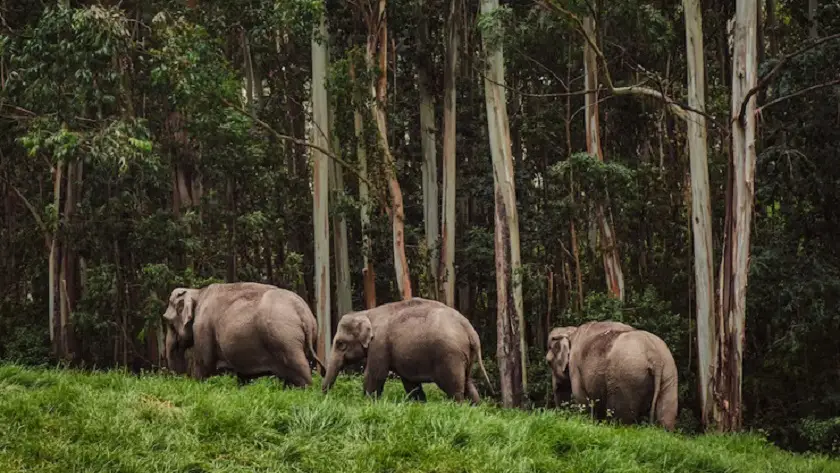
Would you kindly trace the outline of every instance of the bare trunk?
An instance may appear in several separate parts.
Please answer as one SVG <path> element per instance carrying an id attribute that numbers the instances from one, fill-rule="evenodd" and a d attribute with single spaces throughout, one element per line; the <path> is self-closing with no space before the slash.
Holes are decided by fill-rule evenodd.
<path id="1" fill-rule="evenodd" d="M 577 288 L 577 306 L 578 310 L 582 310 L 584 297 L 583 290 L 582 273 L 580 259 L 580 254 L 578 241 L 574 218 L 569 221 L 570 229 L 570 234 L 573 253 Z M 571 100 L 571 95 L 566 95 L 565 125 L 565 131 L 567 154 L 567 159 L 572 155 L 572 142 L 571 125 L 572 121 Z M 571 83 L 572 59 L 572 47 L 570 43 L 568 50 L 568 57 L 566 81 L 567 85 Z M 570 187 L 572 195 L 575 196 L 575 187 L 574 176 L 570 174 Z"/>
<path id="2" fill-rule="evenodd" d="M 716 329 L 718 347 L 714 378 L 714 421 L 719 431 L 739 431 L 742 424 L 742 367 L 747 285 L 749 265 L 751 222 L 754 194 L 754 177 L 756 157 L 755 140 L 756 133 L 755 96 L 748 101 L 745 115 L 740 118 L 740 110 L 746 94 L 757 84 L 757 57 L 756 18 L 757 0 L 737 0 L 732 72 L 732 122 L 730 174 L 728 184 L 725 228 Z"/>
<path id="3" fill-rule="evenodd" d="M 369 71 L 373 69 L 374 55 L 378 57 L 379 78 L 371 84 L 371 95 L 375 102 L 373 114 L 377 126 L 378 140 L 384 159 L 384 165 L 391 201 L 390 215 L 392 226 L 393 252 L 396 280 L 399 292 L 404 300 L 412 298 L 412 291 L 408 265 L 405 250 L 405 240 L 404 223 L 405 217 L 402 191 L 396 175 L 396 164 L 388 142 L 387 121 L 385 112 L 387 83 L 387 60 L 388 42 L 386 0 L 379 0 L 377 20 L 371 22 L 368 39 L 367 55 Z"/>
<path id="4" fill-rule="evenodd" d="M 76 356 L 74 334 L 71 319 L 75 297 L 75 254 L 66 240 L 61 244 L 61 261 L 59 285 L 59 310 L 60 314 L 59 325 L 59 333 L 61 348 L 61 358 L 67 361 L 73 360 Z M 77 163 L 67 163 L 66 184 L 66 196 L 64 204 L 64 218 L 66 226 L 71 223 L 76 204 L 78 187 L 77 181 L 78 171 Z"/>
<path id="5" fill-rule="evenodd" d="M 456 88 L 459 38 L 458 31 L 458 13 L 456 0 L 451 0 L 445 28 L 446 42 L 446 49 L 444 77 L 444 109 L 443 126 L 444 130 L 443 145 L 443 184 L 444 190 L 442 204 L 443 211 L 442 226 L 442 261 L 440 277 L 443 302 L 452 307 L 455 307 L 455 284 L 456 278 L 454 266 L 456 219 Z"/>
<path id="6" fill-rule="evenodd" d="M 226 282 L 231 283 L 235 282 L 237 277 L 236 242 L 236 232 L 235 228 L 236 224 L 235 184 L 232 176 L 228 176 L 226 180 L 226 196 L 228 209 L 228 220 L 227 224 L 228 240 L 228 253 L 226 257 Z"/>
<path id="7" fill-rule="evenodd" d="M 603 204 L 599 203 L 596 206 L 596 216 L 601 242 L 602 257 L 608 291 L 614 297 L 624 301 L 624 280 L 618 246 L 611 221 L 611 214 L 609 207 L 605 209 Z M 596 54 L 588 42 L 584 43 L 585 89 L 591 91 L 585 95 L 585 115 L 587 151 L 590 155 L 595 156 L 600 160 L 604 160 L 600 139 L 597 89 L 598 85 L 598 66 Z M 596 38 L 595 31 L 595 21 L 590 15 L 584 19 L 584 33 L 590 38 Z"/>
<path id="8" fill-rule="evenodd" d="M 497 355 L 500 373 L 503 403 L 505 407 L 521 406 L 527 388 L 526 369 L 525 329 L 522 300 L 520 246 L 512 152 L 504 84 L 504 59 L 501 45 L 490 51 L 487 40 L 483 38 L 484 47 L 488 60 L 484 86 L 490 146 L 493 164 L 495 205 L 495 251 L 497 294 Z M 481 0 L 481 14 L 491 15 L 499 8 L 499 0 Z"/>
<path id="9" fill-rule="evenodd" d="M 370 227 L 370 212 L 369 191 L 367 181 L 367 153 L 364 141 L 364 125 L 361 110 L 361 98 L 359 92 L 354 91 L 354 130 L 356 141 L 356 149 L 360 176 L 359 183 L 360 213 L 362 240 L 363 267 L 362 271 L 365 308 L 370 309 L 376 307 L 375 280 L 375 273 L 371 257 L 371 241 L 369 233 Z M 351 64 L 350 76 L 355 83 L 355 70 Z"/>
<path id="10" fill-rule="evenodd" d="M 313 158 L 313 186 L 314 190 L 313 203 L 315 260 L 315 287 L 316 315 L 319 327 L 318 345 L 317 349 L 320 360 L 327 359 L 332 339 L 331 332 L 329 254 L 329 225 L 328 196 L 329 165 L 328 156 L 314 148 L 311 150 Z M 324 149 L 328 149 L 330 145 L 328 104 L 326 86 L 326 77 L 328 65 L 327 44 L 316 41 L 316 32 L 313 32 L 312 43 L 312 115 L 311 142 Z M 322 14 L 319 22 L 317 34 L 326 42 L 326 15 Z"/>
<path id="11" fill-rule="evenodd" d="M 346 220 L 343 214 L 336 214 L 333 218 L 333 244 L 335 252 L 336 302 L 337 318 L 352 311 L 352 303 L 348 245 Z M 345 188 L 343 174 L 343 169 L 336 161 L 330 160 L 330 185 L 335 199 L 345 194 Z M 337 133 L 335 133 L 335 115 L 333 105 L 329 111 L 330 124 L 329 132 L 332 137 L 333 143 L 332 150 L 336 155 L 340 155 L 340 145 Z"/>
<path id="12" fill-rule="evenodd" d="M 438 173 L 436 146 L 436 126 L 434 97 L 432 87 L 433 70 L 431 45 L 429 40 L 428 21 L 424 14 L 419 18 L 418 34 L 419 52 L 421 56 L 418 67 L 418 85 L 420 97 L 420 111 L 421 143 L 423 162 L 421 166 L 423 187 L 423 198 L 426 245 L 428 250 L 429 264 L 427 270 L 430 289 L 432 298 L 439 299 L 438 273 L 439 259 L 437 248 L 440 231 L 438 185 L 437 177 Z"/>
<path id="13" fill-rule="evenodd" d="M 700 384 L 700 400 L 703 424 L 708 427 L 712 410 L 713 394 L 711 382 L 714 371 L 715 340 L 713 254 L 711 209 L 707 157 L 707 132 L 704 114 L 691 112 L 687 125 L 690 164 L 695 283 L 698 363 L 698 376 Z M 705 77 L 701 2 L 697 0 L 684 0 L 688 78 L 688 105 L 695 110 L 705 112 Z"/>
<path id="14" fill-rule="evenodd" d="M 817 14 L 818 0 L 809 0 L 808 5 L 809 34 L 809 38 L 813 40 L 819 38 Z"/>
<path id="15" fill-rule="evenodd" d="M 56 227 L 51 236 L 49 260 L 49 282 L 48 295 L 49 299 L 48 303 L 49 307 L 49 329 L 50 339 L 52 346 L 53 355 L 58 357 L 61 353 L 61 346 L 60 337 L 57 337 L 56 330 L 57 326 L 56 321 L 56 301 L 59 275 L 58 272 L 59 265 L 58 256 L 59 251 L 58 244 L 58 232 Z M 60 210 L 60 201 L 63 177 L 64 163 L 58 162 L 55 168 L 54 177 L 54 206 L 56 210 Z"/>

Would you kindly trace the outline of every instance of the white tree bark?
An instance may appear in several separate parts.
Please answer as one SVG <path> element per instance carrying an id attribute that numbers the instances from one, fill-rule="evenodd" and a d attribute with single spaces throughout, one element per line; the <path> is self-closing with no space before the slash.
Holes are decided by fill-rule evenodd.
<path id="1" fill-rule="evenodd" d="M 514 177 L 512 149 L 506 103 L 503 48 L 499 45 L 491 50 L 486 37 L 482 37 L 487 58 L 487 67 L 484 82 L 489 137 L 493 166 L 495 194 L 495 248 L 497 295 L 497 355 L 500 373 L 503 403 L 505 407 L 521 406 L 526 389 L 526 352 L 524 336 L 524 322 L 521 277 L 520 241 Z M 481 0 L 481 14 L 491 15 L 499 6 L 498 0 Z"/>
<path id="2" fill-rule="evenodd" d="M 598 60 L 596 52 L 587 40 L 584 44 L 585 89 L 590 92 L 585 95 L 585 116 L 587 152 L 602 161 L 604 160 L 600 139 L 598 103 L 597 91 L 598 85 Z M 618 246 L 610 216 L 609 209 L 605 209 L 603 205 L 596 205 L 596 216 L 601 242 L 603 262 L 607 286 L 611 295 L 623 301 L 625 295 L 623 274 Z M 590 16 L 586 16 L 583 21 L 584 35 L 590 38 L 596 38 L 594 19 Z"/>
<path id="3" fill-rule="evenodd" d="M 739 431 L 742 424 L 742 362 L 751 229 L 751 220 L 754 201 L 754 178 L 756 158 L 755 142 L 756 138 L 755 95 L 748 100 L 744 116 L 740 118 L 740 111 L 746 94 L 757 84 L 757 0 L 737 0 L 734 39 L 731 113 L 732 123 L 732 159 L 727 194 L 727 211 L 724 236 L 724 251 L 721 264 L 720 295 L 717 317 L 718 357 L 714 385 L 715 403 L 714 420 L 719 431 Z"/>
<path id="4" fill-rule="evenodd" d="M 440 269 L 440 276 L 442 296 L 442 301 L 451 307 L 455 307 L 455 285 L 456 277 L 454 269 L 454 257 L 456 225 L 456 77 L 459 41 L 457 15 L 457 0 L 449 0 L 449 10 L 445 28 L 446 44 L 444 80 L 443 155 L 443 177 L 442 224 L 441 243 L 442 265 Z"/>
<path id="5" fill-rule="evenodd" d="M 716 349 L 714 306 L 714 291 L 712 228 L 707 152 L 707 134 L 705 116 L 700 113 L 690 112 L 687 118 L 687 130 L 690 160 L 695 281 L 698 364 L 702 418 L 704 425 L 708 425 L 712 409 L 713 395 L 711 382 L 714 371 L 714 357 Z M 685 19 L 688 78 L 688 106 L 700 112 L 705 112 L 705 79 L 701 0 L 683 0 Z"/>
<path id="6" fill-rule="evenodd" d="M 328 359 L 332 339 L 331 328 L 330 280 L 329 263 L 329 191 L 328 187 L 329 173 L 329 157 L 312 147 L 313 165 L 313 184 L 314 194 L 313 203 L 315 270 L 315 283 L 316 315 L 319 327 L 318 348 L 320 359 Z M 312 38 L 312 84 L 311 88 L 312 100 L 312 122 L 310 139 L 313 144 L 325 149 L 330 148 L 328 103 L 326 87 L 326 76 L 328 64 L 327 43 L 317 41 L 317 35 L 326 39 L 326 17 L 322 15 Z"/>
<path id="7" fill-rule="evenodd" d="M 436 137 L 435 105 L 431 84 L 433 73 L 431 69 L 431 47 L 429 39 L 428 24 L 427 18 L 423 15 L 419 21 L 418 35 L 422 57 L 418 68 L 419 78 L 420 108 L 421 143 L 423 162 L 421 166 L 422 176 L 425 233 L 427 246 L 429 251 L 429 264 L 428 271 L 433 299 L 439 299 L 439 290 L 437 282 L 439 261 L 439 255 L 437 249 L 440 222 L 438 207 L 439 203 L 438 196 Z"/>

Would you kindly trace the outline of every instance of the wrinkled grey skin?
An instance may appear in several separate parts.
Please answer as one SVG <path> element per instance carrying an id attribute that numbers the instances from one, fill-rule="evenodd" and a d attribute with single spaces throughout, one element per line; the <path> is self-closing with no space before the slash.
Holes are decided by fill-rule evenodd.
<path id="1" fill-rule="evenodd" d="M 403 385 L 410 398 L 421 402 L 427 400 L 421 383 L 434 382 L 450 397 L 460 402 L 467 397 L 475 404 L 481 400 L 470 375 L 472 364 L 477 360 L 486 380 L 491 385 L 482 361 L 478 334 L 466 318 L 456 310 L 440 302 L 416 297 L 409 300 L 390 303 L 371 309 L 347 314 L 340 319 L 334 339 L 322 388 L 325 393 L 329 391 L 340 371 L 344 366 L 366 360 L 364 375 L 364 390 L 367 395 L 380 396 L 390 370 L 402 379 Z"/>
<path id="2" fill-rule="evenodd" d="M 651 424 L 656 422 L 670 431 L 674 429 L 677 412 L 677 371 L 671 352 L 663 341 L 657 336 L 621 323 L 607 321 L 603 322 L 590 322 L 577 327 L 562 327 L 553 329 L 549 335 L 546 359 L 552 371 L 552 383 L 555 390 L 555 401 L 562 397 L 562 390 L 558 388 L 568 379 L 571 385 L 571 396 L 575 403 L 584 404 L 594 402 L 594 417 L 604 419 L 608 408 L 619 421 L 626 424 L 637 422 L 641 416 L 648 413 Z"/>
<path id="3" fill-rule="evenodd" d="M 187 372 L 185 350 L 192 348 L 195 363 L 194 378 L 201 380 L 225 370 L 236 373 L 241 383 L 265 375 L 273 375 L 285 381 L 286 385 L 305 386 L 312 383 L 311 371 L 307 354 L 323 368 L 323 364 L 314 352 L 313 345 L 317 343 L 317 324 L 314 316 L 305 301 L 293 292 L 269 285 L 257 283 L 212 284 L 202 289 L 176 288 L 171 293 L 167 310 L 163 316 L 166 324 L 166 357 L 169 368 L 182 375 Z"/>

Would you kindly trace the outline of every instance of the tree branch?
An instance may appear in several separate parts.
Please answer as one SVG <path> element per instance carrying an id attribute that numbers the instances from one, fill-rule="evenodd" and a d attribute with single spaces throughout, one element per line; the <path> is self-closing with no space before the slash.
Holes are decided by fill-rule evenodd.
<path id="1" fill-rule="evenodd" d="M 775 99 L 765 104 L 756 111 L 759 112 L 768 107 L 773 105 L 798 96 L 823 88 L 829 87 L 835 85 L 840 85 L 840 78 L 834 80 L 805 88 L 784 96 Z"/>
<path id="2" fill-rule="evenodd" d="M 30 212 L 41 230 L 43 231 L 45 237 L 45 241 L 51 238 L 52 234 L 37 211 L 34 206 L 22 193 L 18 188 L 10 183 L 7 179 L 0 177 L 18 197 Z"/>
<path id="3" fill-rule="evenodd" d="M 822 44 L 832 40 L 840 38 L 840 33 L 810 41 L 795 51 L 780 58 L 772 70 L 760 78 L 758 82 L 746 95 L 741 104 L 738 119 L 743 122 L 746 112 L 747 105 L 752 96 L 763 90 L 782 68 L 792 59 Z"/>
<path id="4" fill-rule="evenodd" d="M 597 45 L 594 38 L 587 34 L 584 28 L 583 21 L 576 15 L 557 3 L 557 0 L 540 0 L 540 4 L 547 8 L 563 14 L 572 19 L 576 24 L 575 30 L 584 38 L 595 53 L 601 64 L 607 88 L 613 95 L 626 95 L 645 96 L 661 100 L 669 111 L 686 122 L 692 118 L 688 112 L 699 114 L 707 118 L 717 128 L 725 133 L 725 129 L 718 124 L 714 117 L 705 112 L 689 107 L 674 100 L 664 93 L 654 89 L 638 85 L 615 87 L 609 71 L 607 60 L 603 52 Z"/>
<path id="5" fill-rule="evenodd" d="M 361 175 L 359 171 L 329 150 L 320 146 L 292 136 L 282 134 L 274 129 L 270 125 L 259 118 L 239 105 L 232 103 L 224 98 L 223 103 L 234 110 L 250 118 L 259 125 L 278 139 L 292 142 L 298 145 L 305 146 L 317 150 L 336 162 L 357 176 L 362 181 L 368 185 L 386 207 L 390 206 L 387 199 L 379 192 L 379 188 L 365 177 Z"/>

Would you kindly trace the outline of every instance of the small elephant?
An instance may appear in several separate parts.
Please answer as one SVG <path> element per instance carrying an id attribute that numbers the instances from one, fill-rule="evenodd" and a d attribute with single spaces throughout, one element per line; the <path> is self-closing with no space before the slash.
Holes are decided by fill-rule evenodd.
<path id="1" fill-rule="evenodd" d="M 577 327 L 562 327 L 553 329 L 549 335 L 546 359 L 552 371 L 552 380 L 556 403 L 563 396 L 560 387 L 567 377 L 571 382 L 571 394 L 574 401 L 580 404 L 594 402 L 594 417 L 601 419 L 605 418 L 607 409 L 611 410 L 619 421 L 626 424 L 636 422 L 644 413 L 649 413 L 650 423 L 657 422 L 671 432 L 675 426 L 678 403 L 678 384 L 676 364 L 666 344 L 655 335 L 619 322 L 600 321 L 586 323 Z"/>
<path id="2" fill-rule="evenodd" d="M 385 304 L 372 309 L 346 314 L 340 319 L 334 339 L 322 388 L 325 393 L 331 388 L 339 371 L 346 365 L 366 360 L 364 375 L 364 390 L 367 395 L 380 396 L 390 370 L 400 377 L 409 398 L 423 402 L 426 398 L 421 383 L 434 382 L 449 396 L 460 403 L 467 397 L 475 404 L 481 400 L 471 377 L 472 363 L 477 361 L 489 386 L 490 381 L 482 361 L 480 340 L 477 333 L 468 320 L 458 311 L 440 302 L 416 297 L 411 299 Z"/>
<path id="3" fill-rule="evenodd" d="M 168 367 L 178 373 L 183 374 L 187 372 L 185 351 L 191 348 L 195 365 L 191 374 L 197 379 L 204 379 L 223 370 L 235 372 L 241 384 L 262 375 L 275 375 L 288 385 L 307 386 L 313 382 L 307 353 L 324 370 L 324 365 L 315 353 L 313 345 L 317 343 L 317 323 L 310 309 L 303 299 L 293 292 L 270 285 L 258 283 L 241 282 L 236 283 L 212 284 L 203 288 L 176 288 L 171 293 L 167 310 L 163 316 L 166 323 L 166 355 Z"/>

